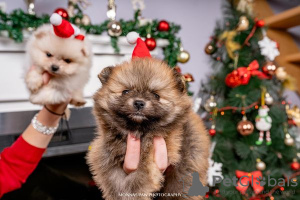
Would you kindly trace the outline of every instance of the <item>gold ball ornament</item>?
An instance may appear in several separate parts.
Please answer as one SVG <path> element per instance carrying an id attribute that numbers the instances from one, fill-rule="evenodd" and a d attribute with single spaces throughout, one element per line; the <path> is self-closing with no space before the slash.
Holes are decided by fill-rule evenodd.
<path id="1" fill-rule="evenodd" d="M 268 93 L 266 93 L 265 96 L 265 103 L 268 105 L 272 105 L 274 101 L 273 97 Z"/>
<path id="2" fill-rule="evenodd" d="M 76 19 L 75 17 L 75 24 L 79 24 L 77 25 L 81 24 L 81 20 L 78 16 Z"/>
<path id="3" fill-rule="evenodd" d="M 246 16 L 242 16 L 239 18 L 239 22 L 236 29 L 238 31 L 243 31 L 248 30 L 249 26 L 249 21 L 247 17 Z"/>
<path id="4" fill-rule="evenodd" d="M 111 37 L 112 36 L 116 37 L 121 35 L 122 33 L 122 28 L 120 22 L 114 20 L 112 21 L 107 25 L 108 29 L 108 33 Z"/>
<path id="5" fill-rule="evenodd" d="M 241 135 L 246 136 L 247 136 L 253 133 L 254 129 L 254 127 L 253 123 L 249 121 L 245 118 L 243 116 L 243 120 L 238 123 L 237 128 L 238 131 Z"/>
<path id="6" fill-rule="evenodd" d="M 185 63 L 189 61 L 190 57 L 190 54 L 185 50 L 181 50 L 177 56 L 177 61 L 181 63 Z"/>
<path id="7" fill-rule="evenodd" d="M 259 159 L 257 159 L 256 168 L 258 170 L 262 171 L 266 169 L 266 164 L 262 161 Z"/>
<path id="8" fill-rule="evenodd" d="M 91 21 L 89 16 L 85 14 L 84 14 L 81 20 L 81 24 L 85 25 L 86 26 L 91 24 Z"/>
<path id="9" fill-rule="evenodd" d="M 209 55 L 213 54 L 214 52 L 215 54 L 216 48 L 212 43 L 208 43 L 205 48 L 205 53 Z"/>
<path id="10" fill-rule="evenodd" d="M 294 144 L 294 139 L 289 135 L 291 134 L 286 134 L 284 141 L 285 145 L 289 146 L 293 146 Z"/>
<path id="11" fill-rule="evenodd" d="M 279 79 L 281 81 L 283 81 L 287 79 L 287 73 L 283 67 L 278 67 L 275 73 L 278 80 Z"/>
<path id="12" fill-rule="evenodd" d="M 216 103 L 214 96 L 212 94 L 209 99 L 205 102 L 204 107 L 207 112 L 209 112 L 213 111 L 214 107 L 215 109 L 217 105 L 217 101 Z"/>

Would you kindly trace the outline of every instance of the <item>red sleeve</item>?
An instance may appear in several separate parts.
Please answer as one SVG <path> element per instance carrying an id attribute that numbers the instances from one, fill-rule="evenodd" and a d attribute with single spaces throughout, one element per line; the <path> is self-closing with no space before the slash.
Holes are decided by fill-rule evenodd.
<path id="1" fill-rule="evenodd" d="M 21 186 L 26 180 L 36 167 L 46 149 L 38 148 L 33 146 L 28 143 L 20 136 L 15 142 L 12 146 L 5 149 L 3 151 L 0 155 L 0 199 L 3 194 L 12 191 L 21 187 Z"/>

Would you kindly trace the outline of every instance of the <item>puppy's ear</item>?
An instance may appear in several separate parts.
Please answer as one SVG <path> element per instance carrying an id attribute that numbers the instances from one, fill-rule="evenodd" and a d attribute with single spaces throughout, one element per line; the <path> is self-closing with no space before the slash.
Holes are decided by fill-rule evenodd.
<path id="1" fill-rule="evenodd" d="M 105 68 L 100 72 L 102 73 L 98 74 L 98 78 L 99 78 L 102 84 L 105 84 L 108 80 L 111 73 L 114 67 L 113 66 L 109 66 Z"/>
<path id="2" fill-rule="evenodd" d="M 183 93 L 186 92 L 186 85 L 182 75 L 174 69 L 173 70 L 173 75 L 175 79 L 177 88 L 179 91 Z"/>

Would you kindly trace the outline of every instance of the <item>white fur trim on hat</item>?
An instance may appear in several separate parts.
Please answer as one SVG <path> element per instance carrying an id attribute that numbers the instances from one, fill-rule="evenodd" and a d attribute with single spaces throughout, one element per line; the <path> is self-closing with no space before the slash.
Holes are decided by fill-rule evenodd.
<path id="1" fill-rule="evenodd" d="M 50 20 L 51 24 L 55 26 L 59 26 L 62 22 L 62 18 L 59 14 L 55 13 L 53 13 L 50 18 Z"/>
<path id="2" fill-rule="evenodd" d="M 126 37 L 128 42 L 128 43 L 133 44 L 135 44 L 136 43 L 138 38 L 139 38 L 139 34 L 137 32 L 131 31 L 133 32 L 129 32 Z"/>
<path id="3" fill-rule="evenodd" d="M 71 24 L 74 30 L 74 36 L 76 36 L 80 34 L 80 29 L 76 26 L 73 24 Z"/>

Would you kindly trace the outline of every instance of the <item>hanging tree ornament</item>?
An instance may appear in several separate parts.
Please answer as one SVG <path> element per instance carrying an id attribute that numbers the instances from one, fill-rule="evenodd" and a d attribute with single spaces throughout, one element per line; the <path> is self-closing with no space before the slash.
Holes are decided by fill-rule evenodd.
<path id="1" fill-rule="evenodd" d="M 28 14 L 33 15 L 35 15 L 35 9 L 34 11 L 35 7 L 35 0 L 25 0 L 26 4 L 27 4 L 27 8 Z"/>
<path id="2" fill-rule="evenodd" d="M 242 16 L 239 18 L 239 22 L 236 29 L 238 31 L 244 31 L 249 29 L 249 21 L 247 17 L 246 16 Z"/>
<path id="3" fill-rule="evenodd" d="M 275 72 L 277 79 L 281 81 L 285 81 L 287 78 L 287 73 L 284 68 L 285 67 L 278 67 Z"/>
<path id="4" fill-rule="evenodd" d="M 147 47 L 150 51 L 154 50 L 156 47 L 156 40 L 153 38 L 152 38 L 150 34 L 147 34 L 147 39 L 146 37 L 145 43 Z"/>
<path id="5" fill-rule="evenodd" d="M 237 129 L 240 134 L 244 136 L 247 136 L 253 133 L 254 128 L 254 124 L 253 126 L 252 122 L 248 121 L 246 115 L 244 115 L 242 121 L 239 122 L 237 126 Z"/>
<path id="6" fill-rule="evenodd" d="M 287 134 L 286 132 L 284 141 L 285 145 L 289 146 L 293 146 L 294 144 L 294 140 L 288 132 Z"/>
<path id="7" fill-rule="evenodd" d="M 205 47 L 205 49 L 204 49 L 206 54 L 211 55 L 216 52 L 217 49 L 214 43 L 213 42 L 209 42 Z"/>
<path id="8" fill-rule="evenodd" d="M 265 101 L 266 105 L 270 105 L 269 106 L 273 104 L 274 100 L 272 96 L 267 92 L 266 91 L 265 97 Z"/>
<path id="9" fill-rule="evenodd" d="M 168 22 L 164 20 L 163 20 L 159 22 L 158 25 L 157 29 L 162 32 L 167 31 L 169 31 L 170 26 Z"/>
<path id="10" fill-rule="evenodd" d="M 275 74 L 277 68 L 275 64 L 272 62 L 268 62 L 263 66 L 262 70 L 266 75 L 270 75 L 271 76 Z"/>
<path id="11" fill-rule="evenodd" d="M 84 14 L 81 20 L 81 24 L 85 25 L 86 26 L 91 24 L 91 20 L 89 16 L 85 14 Z"/>
<path id="12" fill-rule="evenodd" d="M 274 61 L 275 57 L 276 57 L 281 54 L 280 53 L 277 47 L 277 46 L 276 42 L 273 41 L 265 35 L 263 38 L 263 40 L 260 40 L 258 43 L 261 50 L 261 54 L 267 57 L 270 61 Z"/>
<path id="13" fill-rule="evenodd" d="M 257 20 L 256 22 L 256 26 L 261 28 L 265 26 L 265 24 L 264 20 Z"/>
<path id="14" fill-rule="evenodd" d="M 185 63 L 189 61 L 190 57 L 190 55 L 187 51 L 183 49 L 182 45 L 180 45 L 180 51 L 178 55 L 177 56 L 177 61 L 181 63 Z"/>
<path id="15" fill-rule="evenodd" d="M 256 128 L 260 131 L 259 135 L 259 139 L 256 142 L 257 145 L 261 145 L 263 141 L 264 135 L 264 131 L 266 131 L 266 137 L 267 145 L 271 145 L 272 143 L 271 138 L 270 131 L 272 124 L 272 118 L 268 115 L 269 109 L 267 105 L 265 105 L 265 96 L 266 90 L 267 89 L 263 88 L 261 94 L 261 106 L 258 111 L 258 115 L 256 118 L 256 125 L 255 123 Z"/>
<path id="16" fill-rule="evenodd" d="M 211 136 L 215 136 L 216 132 L 215 128 L 215 124 L 212 124 L 211 128 L 209 129 L 209 133 Z"/>
<path id="17" fill-rule="evenodd" d="M 262 161 L 260 161 L 262 160 L 258 158 L 256 161 L 257 162 L 256 165 L 256 169 L 262 171 L 266 169 L 266 164 Z"/>
<path id="18" fill-rule="evenodd" d="M 214 97 L 212 94 L 209 99 L 208 98 L 204 105 L 205 110 L 208 112 L 210 112 L 214 110 L 217 106 L 217 102 L 216 102 Z"/>
<path id="19" fill-rule="evenodd" d="M 116 6 L 114 0 L 108 0 L 108 7 L 107 16 L 110 20 L 110 21 L 107 26 L 108 30 L 108 34 L 113 37 L 117 37 L 121 35 L 122 34 L 122 30 L 121 23 L 115 20 L 116 16 Z"/>
<path id="20" fill-rule="evenodd" d="M 292 160 L 294 161 L 291 163 L 291 169 L 295 171 L 298 171 L 300 168 L 300 164 L 297 160 L 296 158 Z"/>
<path id="21" fill-rule="evenodd" d="M 237 7 L 235 8 L 238 10 L 242 12 L 242 13 L 246 13 L 251 16 L 253 15 L 253 0 L 240 0 L 238 3 Z"/>

